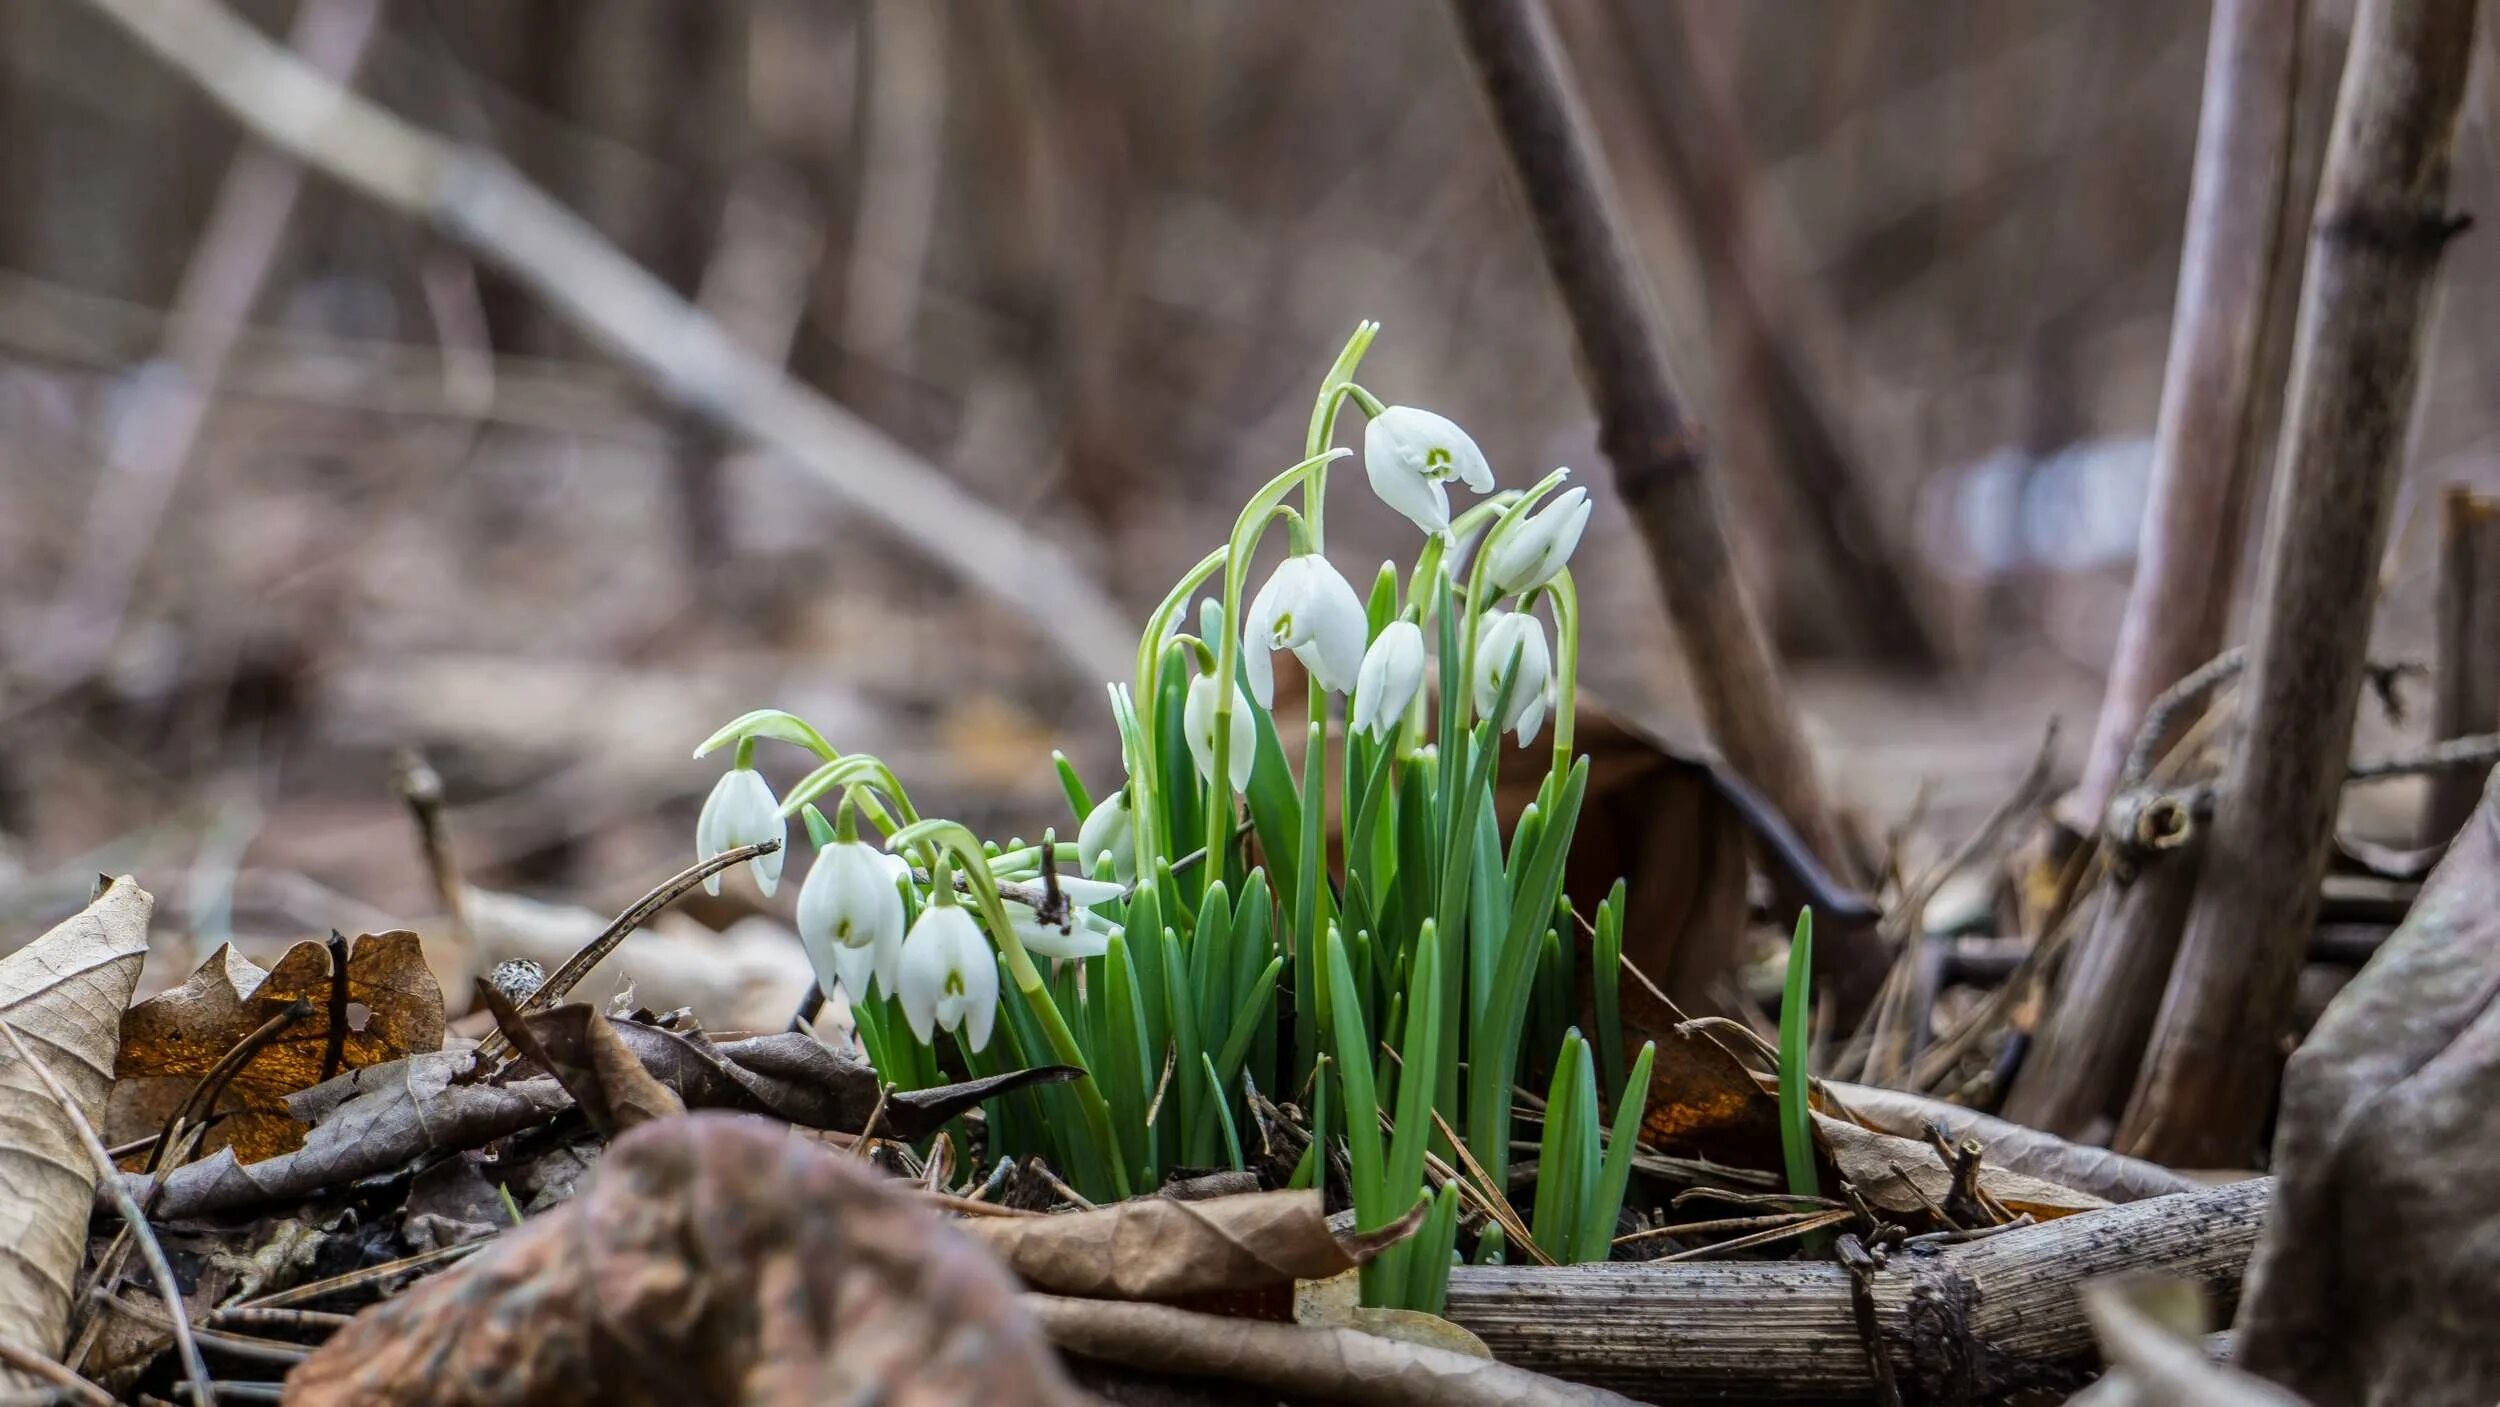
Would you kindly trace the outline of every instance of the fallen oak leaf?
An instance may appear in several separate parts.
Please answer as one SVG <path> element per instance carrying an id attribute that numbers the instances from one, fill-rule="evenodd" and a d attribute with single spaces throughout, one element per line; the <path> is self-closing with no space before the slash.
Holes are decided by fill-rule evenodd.
<path id="1" fill-rule="evenodd" d="M 348 948 L 343 992 L 329 945 L 299 941 L 265 972 L 223 944 L 180 986 L 131 1007 L 120 1023 L 120 1081 L 107 1112 L 106 1137 L 117 1144 L 154 1134 L 228 1051 L 299 1000 L 311 1004 L 312 1014 L 288 1024 L 229 1076 L 214 1110 L 194 1112 L 217 1117 L 197 1150 L 204 1155 L 231 1147 L 240 1162 L 255 1162 L 302 1146 L 306 1127 L 287 1112 L 286 1099 L 337 1072 L 326 1067 L 365 1068 L 442 1048 L 444 1019 L 443 996 L 413 931 L 397 930 L 358 937 Z"/>
<path id="2" fill-rule="evenodd" d="M 1073 1404 L 1082 1400 L 1017 1300 L 1013 1281 L 993 1259 L 895 1183 L 770 1121 L 744 1115 L 701 1113 L 646 1125 L 617 1140 L 585 1195 L 508 1233 L 490 1250 L 360 1314 L 288 1375 L 287 1401 L 300 1407 L 524 1407 L 591 1400 L 657 1407 L 699 1402 L 806 1405 L 822 1402 Z"/>
<path id="3" fill-rule="evenodd" d="M 0 1047 L 0 1187 L 0 1322 L 0 1336 L 54 1355 L 63 1347 L 75 1279 L 84 1260 L 95 1173 L 72 1124 L 36 1073 Z M 42 1051 L 53 1074 L 91 1123 L 103 1113 L 112 1083 L 119 1014 L 128 1003 L 145 960 L 152 897 L 127 877 L 114 880 L 81 911 L 0 961 L 0 1018 Z M 0 1389 L 35 1389 L 46 1385 L 0 1366 Z"/>
<path id="4" fill-rule="evenodd" d="M 1303 1280 L 1324 1280 L 1360 1266 L 1419 1225 L 1424 1207 L 1372 1233 L 1340 1237 L 1331 1231 L 1317 1190 L 1250 1193 L 1195 1201 L 1150 1196 L 1071 1215 L 972 1219 L 964 1230 L 993 1248 L 1032 1289 L 1067 1295 L 1135 1300 L 1170 1300 L 1256 1289 Z"/>

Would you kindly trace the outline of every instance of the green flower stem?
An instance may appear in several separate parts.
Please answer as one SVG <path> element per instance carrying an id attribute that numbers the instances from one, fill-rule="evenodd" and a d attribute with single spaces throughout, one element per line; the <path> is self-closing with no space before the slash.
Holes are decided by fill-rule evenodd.
<path id="1" fill-rule="evenodd" d="M 756 738 L 752 735 L 739 737 L 733 756 L 733 768 L 740 770 L 751 770 L 753 766 L 753 755 L 755 751 Z"/>
<path id="2" fill-rule="evenodd" d="M 975 906 L 996 941 L 1011 977 L 1034 1011 L 1058 1061 L 1088 1072 L 1074 1084 L 1088 1125 L 1099 1149 L 1118 1149 L 1109 1108 L 1092 1075 L 1088 1061 L 1051 994 L 1047 982 L 1015 934 L 979 839 L 958 821 L 934 820 L 911 825 L 889 837 L 888 848 L 900 852 L 916 847 L 928 848 L 934 874 L 937 855 L 950 852 L 957 860 Z M 1130 1194 L 1128 1177 L 1120 1159 L 1111 1160 L 1117 1194 L 1124 1199 Z"/>
<path id="3" fill-rule="evenodd" d="M 1359 323 L 1321 383 L 1306 436 L 1305 459 L 1319 456 L 1334 438 L 1334 428 L 1344 400 L 1350 395 L 1364 402 L 1367 414 L 1378 414 L 1378 402 L 1352 383 L 1353 374 L 1381 327 L 1376 321 L 1365 320 Z M 1324 462 L 1305 483 L 1305 511 L 1314 551 L 1324 550 L 1324 508 L 1326 475 Z"/>
<path id="4" fill-rule="evenodd" d="M 1351 452 L 1333 448 L 1312 455 L 1275 477 L 1249 500 L 1237 520 L 1224 555 L 1223 633 L 1218 648 L 1213 727 L 1204 836 L 1211 853 L 1229 847 L 1235 794 L 1229 784 L 1229 742 L 1241 648 L 1242 599 L 1251 558 L 1275 508 L 1287 494 L 1328 463 Z M 1210 873 L 1222 874 L 1223 866 L 1215 866 Z"/>
<path id="5" fill-rule="evenodd" d="M 1573 759 L 1576 727 L 1576 672 L 1580 641 L 1578 597 L 1572 577 L 1567 569 L 1559 572 L 1544 590 L 1552 602 L 1556 633 L 1553 773 L 1567 773 Z"/>
<path id="6" fill-rule="evenodd" d="M 785 817 L 795 814 L 800 806 L 837 788 L 849 789 L 881 830 L 891 833 L 920 825 L 921 820 L 898 776 L 882 761 L 869 754 L 856 753 L 824 763 L 795 785 L 782 801 L 780 812 Z M 888 815 L 884 802 L 891 802 L 895 814 Z"/>

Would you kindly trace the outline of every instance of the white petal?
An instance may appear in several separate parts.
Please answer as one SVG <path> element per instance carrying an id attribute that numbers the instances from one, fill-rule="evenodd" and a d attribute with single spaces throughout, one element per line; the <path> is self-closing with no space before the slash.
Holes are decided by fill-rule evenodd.
<path id="1" fill-rule="evenodd" d="M 1447 532 L 1450 522 L 1447 495 L 1441 483 L 1403 465 L 1391 453 L 1374 453 L 1371 436 L 1367 434 L 1365 465 L 1368 482 L 1377 496 L 1428 534 Z"/>
<path id="2" fill-rule="evenodd" d="M 873 973 L 873 950 L 837 947 L 830 952 L 831 969 L 847 998 L 856 1005 L 869 1000 Z M 824 985 L 820 972 L 820 985 Z"/>
<path id="3" fill-rule="evenodd" d="M 1250 703 L 1236 686 L 1227 745 L 1227 769 L 1232 789 L 1238 793 L 1247 787 L 1255 762 L 1258 738 L 1255 713 Z"/>
<path id="4" fill-rule="evenodd" d="M 1192 679 L 1184 701 L 1183 733 L 1197 772 L 1202 779 L 1208 778 L 1212 771 L 1213 704 L 1214 700 L 1212 675 L 1199 675 Z"/>
<path id="5" fill-rule="evenodd" d="M 1242 663 L 1249 685 L 1249 695 L 1265 708 L 1273 708 L 1275 698 L 1272 647 L 1263 642 L 1245 643 Z"/>
<path id="6" fill-rule="evenodd" d="M 1095 871 L 1101 856 L 1110 855 L 1113 875 L 1124 883 L 1133 875 L 1135 866 L 1135 828 L 1126 786 L 1096 804 L 1081 824 L 1077 842 L 1079 861 L 1084 872 L 1089 875 Z"/>
<path id="7" fill-rule="evenodd" d="M 997 965 L 987 946 L 983 943 L 978 959 L 969 963 L 963 971 L 964 991 L 962 1002 L 962 1036 L 970 1052 L 979 1053 L 989 1042 L 998 1007 L 999 989 Z"/>
<path id="8" fill-rule="evenodd" d="M 1358 674 L 1349 725 L 1352 729 L 1379 738 L 1398 725 L 1422 683 L 1425 650 L 1420 629 L 1414 622 L 1399 620 L 1390 622 L 1365 653 Z"/>
<path id="9" fill-rule="evenodd" d="M 1060 960 L 1080 959 L 1101 956 L 1107 951 L 1109 928 L 1097 922 L 1072 921 L 1068 930 L 1038 922 L 1028 909 L 1022 917 L 1014 915 L 1011 907 L 1011 917 L 1018 940 L 1029 952 Z"/>
<path id="10" fill-rule="evenodd" d="M 882 938 L 870 951 L 873 974 L 878 987 L 889 995 L 895 995 L 899 990 L 902 956 L 905 940 L 901 933 L 893 933 Z"/>
<path id="11" fill-rule="evenodd" d="M 1544 693 L 1541 689 L 1530 698 L 1525 708 L 1518 716 L 1515 727 L 1518 743 L 1523 747 L 1533 742 L 1540 731 L 1547 705 Z"/>
<path id="12" fill-rule="evenodd" d="M 1072 903 L 1081 908 L 1089 909 L 1118 898 L 1126 892 L 1126 887 L 1120 883 L 1095 880 L 1071 875 L 1063 875 L 1057 880 L 1061 890 Z"/>
<path id="13" fill-rule="evenodd" d="M 936 1029 L 961 928 L 972 927 L 973 921 L 958 905 L 946 904 L 926 908 L 901 949 L 896 993 L 915 1036 L 925 1045 L 931 1040 Z"/>

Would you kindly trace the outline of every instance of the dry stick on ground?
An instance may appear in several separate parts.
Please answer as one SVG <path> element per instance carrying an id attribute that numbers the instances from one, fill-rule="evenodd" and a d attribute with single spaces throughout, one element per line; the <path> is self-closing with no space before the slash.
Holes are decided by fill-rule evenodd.
<path id="1" fill-rule="evenodd" d="M 2059 810 L 2078 834 L 2097 826 L 2154 696 L 2220 650 L 2237 578 L 2243 521 L 2264 443 L 2263 411 L 2276 401 L 2280 335 L 2269 336 L 2270 315 L 2300 264 L 2288 235 L 2303 170 L 2295 155 L 2308 0 L 2221 0 L 2213 8 L 2189 212 L 2155 439 L 2152 488 L 2141 530 L 2137 567 L 2084 775 Z"/>
<path id="2" fill-rule="evenodd" d="M 66 685 L 90 671 L 113 644 L 132 590 L 191 452 L 232 348 L 270 273 L 302 183 L 302 170 L 291 158 L 247 145 L 228 166 L 165 323 L 164 340 L 95 480 L 79 542 L 68 559 L 74 565 L 41 631 L 40 675 L 54 685 Z M 383 0 L 315 0 L 299 9 L 290 38 L 302 61 L 333 80 L 350 75 L 358 68 L 378 21 Z"/>
<path id="3" fill-rule="evenodd" d="M 1453 0 L 1453 10 L 1569 318 L 1615 482 L 1638 528 L 1715 742 L 1734 769 L 1770 797 L 1827 865 L 1844 861 L 1777 659 L 1735 568 L 1719 489 L 1701 437 L 1671 379 L 1649 289 L 1635 264 L 1590 122 L 1574 94 L 1563 54 L 1542 0 Z M 1815 953 L 1827 984 L 1853 1018 L 1883 982 L 1887 961 L 1872 927 L 1834 925 Z"/>
<path id="4" fill-rule="evenodd" d="M 36 1056 L 13 1025 L 0 1020 L 0 1035 L 42 1082 L 70 1122 L 104 1186 L 133 1235 L 164 1300 L 177 1349 L 197 1402 L 213 1403 L 215 1399 L 207 1371 L 190 1328 L 179 1285 L 147 1219 L 123 1183 L 101 1141 L 72 1096 L 43 1061 Z"/>
<path id="5" fill-rule="evenodd" d="M 2437 601 L 2437 638 L 2431 727 L 2436 740 L 2500 731 L 2500 499 L 2476 494 L 2460 486 L 2450 486 L 2443 498 L 2443 528 Z M 2424 847 L 2446 845 L 2480 801 L 2482 777 L 2458 770 L 2433 777 L 2427 792 L 2417 842 Z"/>
<path id="6" fill-rule="evenodd" d="M 1831 1262 L 1761 1261 L 1665 1265 L 1620 1263 L 1563 1268 L 1455 1267 L 1451 1276 L 1446 1316 L 1473 1332 L 1504 1362 L 1665 1401 L 1732 1396 L 1858 1400 L 1872 1395 L 1875 1383 L 1854 1314 L 1849 1271 Z M 2159 1274 L 2194 1279 L 2225 1303 L 2233 1298 L 2271 1194 L 2271 1181 L 2261 1179 L 2076 1215 L 1928 1253 L 1895 1251 L 1870 1285 L 1880 1340 L 1909 1401 L 1985 1401 L 2023 1385 L 2072 1386 L 2095 1367 L 2091 1332 L 2076 1296 L 2081 1284 L 2115 1273 Z"/>
<path id="7" fill-rule="evenodd" d="M 1039 638 L 1092 678 L 1122 678 L 1131 666 L 1132 623 L 1070 556 L 975 497 L 877 430 L 757 357 L 498 158 L 419 129 L 319 75 L 211 0 L 88 0 L 272 145 L 404 216 L 426 221 L 543 298 L 557 314 L 644 375 L 664 394 L 787 458 L 901 540 L 1028 619 Z"/>
<path id="8" fill-rule="evenodd" d="M 2252 1154 L 2271 1109 L 2302 955 L 2313 923 L 2364 672 L 2367 638 L 2421 353 L 2424 317 L 2441 252 L 2462 224 L 2446 210 L 2450 150 L 2474 38 L 2475 0 L 2364 0 L 2357 16 L 2314 222 L 2299 343 L 2245 689 L 2247 723 L 2224 776 L 2207 855 L 2165 1000 L 2116 1144 L 2124 1151 L 2183 1166 L 2239 1165 Z"/>

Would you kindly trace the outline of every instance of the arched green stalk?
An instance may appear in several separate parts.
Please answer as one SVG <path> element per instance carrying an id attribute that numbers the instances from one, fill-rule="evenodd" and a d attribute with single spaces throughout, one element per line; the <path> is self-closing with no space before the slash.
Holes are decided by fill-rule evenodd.
<path id="1" fill-rule="evenodd" d="M 1048 984 L 1015 933 L 980 839 L 959 822 L 936 818 L 908 826 L 889 837 L 886 848 L 897 853 L 924 850 L 933 874 L 940 851 L 953 857 L 975 907 L 996 942 L 1010 976 L 1040 1021 L 1057 1060 L 1087 1072 L 1074 1086 L 1097 1149 L 1117 1150 L 1108 1104 L 1094 1080 L 1086 1058 L 1053 998 Z M 1126 1171 L 1117 1155 L 1108 1159 L 1117 1193 L 1124 1199 L 1130 1193 Z"/>

